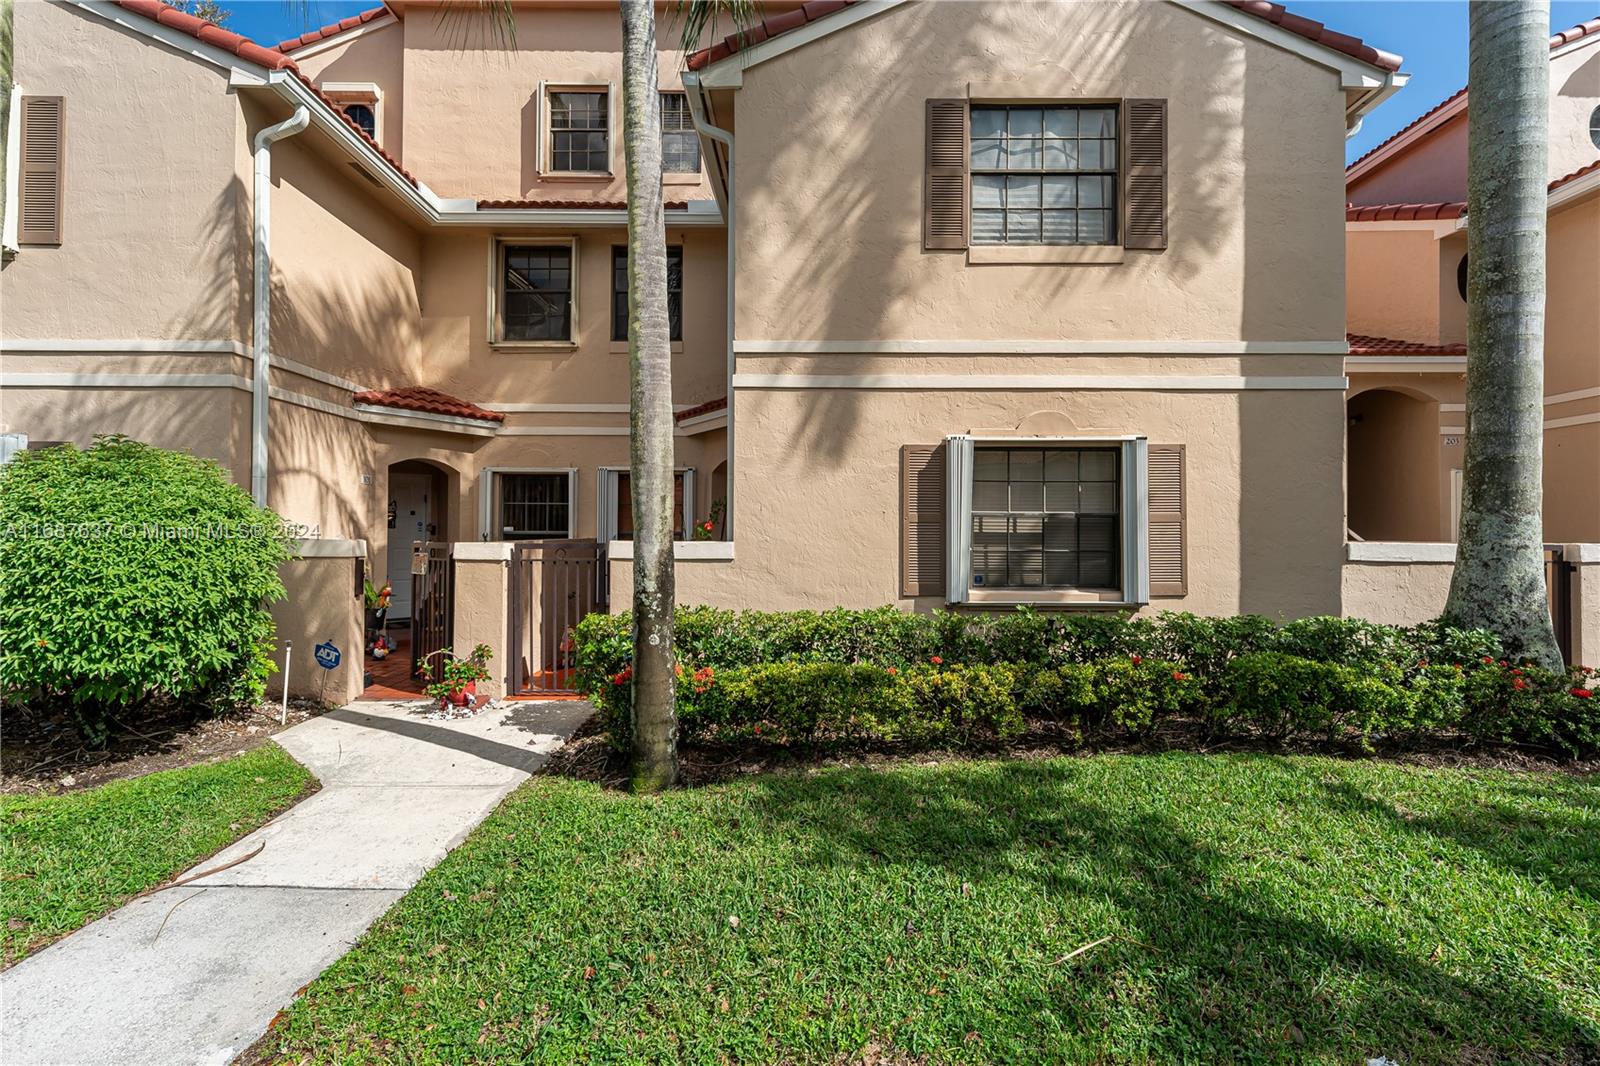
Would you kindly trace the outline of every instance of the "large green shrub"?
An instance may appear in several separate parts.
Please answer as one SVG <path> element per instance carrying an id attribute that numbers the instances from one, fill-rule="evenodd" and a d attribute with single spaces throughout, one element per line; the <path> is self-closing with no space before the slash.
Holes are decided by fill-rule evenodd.
<path id="1" fill-rule="evenodd" d="M 104 437 L 84 451 L 68 444 L 20 454 L 0 472 L 0 695 L 8 705 L 69 706 L 93 740 L 103 736 L 105 715 L 123 718 L 161 700 L 237 703 L 259 699 L 271 665 L 272 622 L 264 604 L 284 594 L 277 567 L 289 556 L 289 543 L 278 516 L 254 503 L 214 462 L 116 437 Z"/>
<path id="2" fill-rule="evenodd" d="M 999 614 L 955 613 L 912 614 L 889 608 L 783 613 L 686 608 L 678 613 L 679 717 L 684 739 L 756 739 L 772 743 L 877 741 L 952 744 L 1012 736 L 1031 718 L 1073 729 L 1144 736 L 1174 716 L 1202 722 L 1217 736 L 1405 745 L 1432 734 L 1450 734 L 1484 742 L 1520 741 L 1577 753 L 1600 750 L 1600 703 L 1591 696 L 1592 674 L 1546 675 L 1502 661 L 1493 635 L 1430 623 L 1406 628 L 1324 616 L 1279 625 L 1261 616 L 1209 618 L 1176 612 L 1135 620 L 1120 614 L 1063 614 L 1023 609 Z M 593 615 L 577 629 L 579 685 L 603 711 L 612 740 L 625 744 L 631 694 L 628 616 Z"/>

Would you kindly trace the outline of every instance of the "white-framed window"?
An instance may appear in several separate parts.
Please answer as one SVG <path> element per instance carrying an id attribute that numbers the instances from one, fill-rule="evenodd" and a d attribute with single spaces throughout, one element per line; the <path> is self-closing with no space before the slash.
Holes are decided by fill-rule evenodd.
<path id="1" fill-rule="evenodd" d="M 1077 104 L 973 104 L 970 115 L 971 238 L 972 244 L 1045 245 L 1111 245 L 1117 243 L 1118 105 L 1108 102 Z"/>
<path id="2" fill-rule="evenodd" d="M 947 599 L 951 602 L 1070 602 L 1137 604 L 1148 602 L 1148 528 L 1147 439 L 1142 437 L 1092 438 L 976 438 L 960 435 L 945 438 Z"/>
<path id="3" fill-rule="evenodd" d="M 614 540 L 632 540 L 634 533 L 630 473 L 626 467 L 602 467 L 599 471 L 599 482 L 597 492 L 597 522 L 598 538 L 603 542 Z M 673 539 L 687 540 L 689 525 L 694 519 L 695 470 L 691 467 L 677 467 L 674 474 L 674 496 Z"/>
<path id="4" fill-rule="evenodd" d="M 543 147 L 549 172 L 559 174 L 609 174 L 611 170 L 611 95 L 609 87 L 550 87 L 546 89 L 547 141 Z"/>
<path id="5" fill-rule="evenodd" d="M 612 342 L 625 342 L 629 340 L 628 283 L 628 246 L 615 244 L 612 249 Z M 682 323 L 683 276 L 683 245 L 667 245 L 667 293 L 670 342 L 681 342 L 683 338 Z"/>
<path id="6" fill-rule="evenodd" d="M 481 505 L 482 537 L 486 540 L 571 539 L 576 536 L 577 472 L 575 468 L 491 468 L 483 470 Z"/>
<path id="7" fill-rule="evenodd" d="M 318 86 L 340 109 L 353 122 L 375 141 L 381 141 L 382 93 L 377 83 L 361 82 L 325 82 Z"/>
<path id="8" fill-rule="evenodd" d="M 662 91 L 660 95 L 663 171 L 669 174 L 698 174 L 701 168 L 701 159 L 699 137 L 694 128 L 686 92 L 678 91 Z"/>
<path id="9" fill-rule="evenodd" d="M 574 239 L 516 240 L 501 238 L 494 242 L 491 327 L 492 343 L 569 346 L 574 342 L 577 311 L 577 243 Z"/>

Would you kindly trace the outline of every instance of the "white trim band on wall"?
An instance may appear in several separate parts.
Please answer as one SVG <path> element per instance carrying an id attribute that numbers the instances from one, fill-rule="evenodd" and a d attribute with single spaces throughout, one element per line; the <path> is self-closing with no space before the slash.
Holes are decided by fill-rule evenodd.
<path id="1" fill-rule="evenodd" d="M 879 389 L 947 391 L 951 390 L 1146 391 L 1346 390 L 1349 380 L 1343 376 L 1125 375 L 988 375 L 938 374 L 829 375 L 739 373 L 732 379 L 735 389 Z"/>
<path id="2" fill-rule="evenodd" d="M 1348 355 L 1347 341 L 1250 341 L 1136 340 L 1047 341 L 1014 339 L 986 340 L 889 340 L 885 341 L 737 340 L 732 344 L 736 355 L 986 355 L 1010 356 L 1025 355 Z"/>
<path id="3" fill-rule="evenodd" d="M 106 353 L 129 354 L 173 353 L 211 353 L 250 356 L 249 346 L 237 341 L 222 339 L 69 339 L 0 339 L 0 351 L 16 354 L 29 353 Z"/>
<path id="4" fill-rule="evenodd" d="M 53 372 L 18 372 L 14 373 L 0 373 L 0 387 L 9 388 L 234 388 L 248 393 L 253 390 L 250 380 L 238 375 L 220 374 L 140 374 Z"/>

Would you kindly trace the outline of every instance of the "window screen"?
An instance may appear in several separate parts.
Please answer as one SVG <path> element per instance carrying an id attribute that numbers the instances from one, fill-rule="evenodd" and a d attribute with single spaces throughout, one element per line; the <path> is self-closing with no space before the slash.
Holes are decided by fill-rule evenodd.
<path id="1" fill-rule="evenodd" d="M 694 174 L 699 172 L 701 161 L 698 135 L 694 130 L 686 94 L 679 92 L 662 92 L 661 98 L 662 144 L 663 170 L 668 173 Z"/>
<path id="2" fill-rule="evenodd" d="M 514 341 L 571 341 L 572 251 L 570 246 L 534 246 L 506 245 L 502 250 L 503 262 L 501 296 L 502 339 Z"/>
<path id="3" fill-rule="evenodd" d="M 971 573 L 973 588 L 1113 589 L 1120 584 L 1119 450 L 1114 448 L 979 448 L 974 452 L 973 469 Z"/>
<path id="4" fill-rule="evenodd" d="M 628 255 L 626 246 L 613 246 L 613 296 L 612 341 L 628 341 Z M 681 246 L 668 246 L 667 294 L 670 336 L 671 341 L 682 341 L 682 304 L 683 250 Z"/>
<path id="5" fill-rule="evenodd" d="M 551 138 L 551 166 L 555 172 L 606 172 L 610 171 L 608 96 L 607 92 L 577 92 L 557 91 L 550 94 Z"/>
<path id="6" fill-rule="evenodd" d="M 1105 105 L 1089 106 L 973 106 L 971 113 L 971 239 L 974 244 L 1112 244 L 1116 242 L 1117 108 Z"/>
<path id="7" fill-rule="evenodd" d="M 567 473 L 500 474 L 500 497 L 501 539 L 566 538 L 570 535 L 570 481 Z"/>

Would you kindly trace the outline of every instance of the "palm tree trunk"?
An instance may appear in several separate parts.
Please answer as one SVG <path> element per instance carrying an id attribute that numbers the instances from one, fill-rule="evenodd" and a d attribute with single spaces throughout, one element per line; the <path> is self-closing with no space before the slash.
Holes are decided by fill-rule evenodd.
<path id="1" fill-rule="evenodd" d="M 1469 4 L 1468 326 L 1467 430 L 1461 527 L 1446 616 L 1456 623 L 1496 631 L 1512 654 L 1555 669 L 1562 664 L 1549 613 L 1542 546 L 1543 361 L 1548 157 L 1549 12 L 1547 0 L 1479 1 Z"/>
<path id="2" fill-rule="evenodd" d="M 677 778 L 675 696 L 673 517 L 673 432 L 670 347 L 655 16 L 653 0 L 622 0 L 621 9 L 623 36 L 623 130 L 628 192 L 628 300 L 630 393 L 630 479 L 634 520 L 633 687 L 633 787 L 639 791 L 655 791 L 672 785 Z"/>

